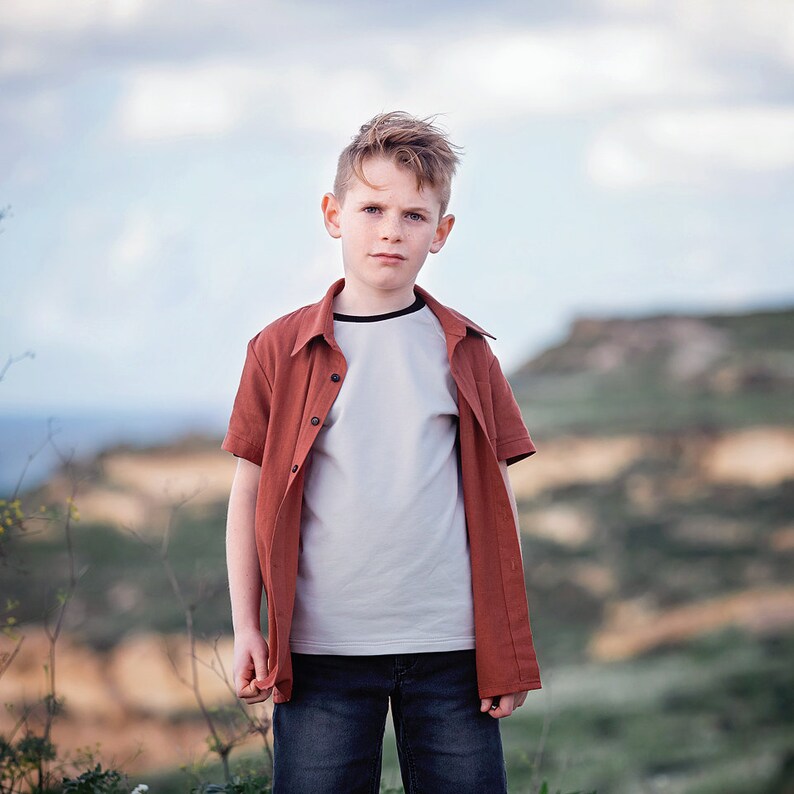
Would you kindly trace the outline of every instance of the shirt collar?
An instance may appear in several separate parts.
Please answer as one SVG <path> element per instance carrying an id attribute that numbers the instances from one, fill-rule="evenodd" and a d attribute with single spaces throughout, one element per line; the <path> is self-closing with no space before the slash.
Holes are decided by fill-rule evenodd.
<path id="1" fill-rule="evenodd" d="M 337 348 L 333 330 L 333 299 L 343 289 L 345 282 L 344 276 L 331 284 L 323 298 L 316 303 L 307 306 L 302 318 L 295 343 L 291 355 L 295 354 L 314 337 L 322 335 L 331 347 Z M 466 337 L 468 327 L 480 334 L 495 339 L 495 337 L 475 323 L 456 311 L 440 303 L 421 287 L 414 283 L 414 292 L 422 296 L 429 308 L 439 320 L 446 335 Z"/>

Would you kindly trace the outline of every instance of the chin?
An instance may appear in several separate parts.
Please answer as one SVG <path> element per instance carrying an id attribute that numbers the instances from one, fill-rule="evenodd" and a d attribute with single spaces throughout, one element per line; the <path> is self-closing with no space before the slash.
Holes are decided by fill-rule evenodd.
<path id="1" fill-rule="evenodd" d="M 413 285 L 414 279 L 403 276 L 396 278 L 388 278 L 377 280 L 378 284 L 381 288 L 393 290 L 402 288 Z"/>
<path id="2" fill-rule="evenodd" d="M 405 273 L 399 272 L 380 271 L 368 275 L 364 280 L 372 286 L 380 286 L 386 288 L 395 288 L 411 282 L 411 279 Z"/>

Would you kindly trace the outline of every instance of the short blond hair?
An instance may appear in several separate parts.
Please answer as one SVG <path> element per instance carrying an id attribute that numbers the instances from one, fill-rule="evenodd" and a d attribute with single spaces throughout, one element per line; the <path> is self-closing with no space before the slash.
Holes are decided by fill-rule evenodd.
<path id="1" fill-rule="evenodd" d="M 377 115 L 362 126 L 357 134 L 339 155 L 333 193 L 342 204 L 351 179 L 354 175 L 370 187 L 374 187 L 364 176 L 362 167 L 365 160 L 371 157 L 383 157 L 416 174 L 418 190 L 427 184 L 438 190 L 441 204 L 439 219 L 445 213 L 450 201 L 452 178 L 461 159 L 455 150 L 463 150 L 449 141 L 447 134 L 431 122 L 436 118 L 419 119 L 403 111 L 392 111 Z"/>

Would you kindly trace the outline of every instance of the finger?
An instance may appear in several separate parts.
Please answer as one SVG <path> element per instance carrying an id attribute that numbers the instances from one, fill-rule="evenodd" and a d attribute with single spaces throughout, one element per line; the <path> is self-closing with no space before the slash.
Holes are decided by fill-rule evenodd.
<path id="1" fill-rule="evenodd" d="M 254 682 L 250 681 L 251 682 L 245 682 L 237 688 L 237 696 L 243 698 L 248 697 L 259 696 L 260 691 Z"/>
<path id="2" fill-rule="evenodd" d="M 249 705 L 251 705 L 265 701 L 269 698 L 273 688 L 269 688 L 265 690 L 257 690 L 257 694 L 240 698 Z"/>
<path id="3" fill-rule="evenodd" d="M 251 681 L 254 676 L 254 666 L 250 657 L 243 662 L 239 662 L 235 667 L 234 676 L 235 684 L 237 688 L 238 694 L 251 683 Z"/>
<path id="4" fill-rule="evenodd" d="M 241 696 L 248 688 L 249 682 L 246 678 L 244 673 L 237 673 L 234 679 L 237 696 Z"/>
<path id="5" fill-rule="evenodd" d="M 240 695 L 247 695 L 256 694 L 258 690 L 253 679 L 253 670 L 247 670 L 239 674 L 236 680 L 237 694 Z"/>
<path id="6" fill-rule="evenodd" d="M 272 684 L 270 687 L 264 688 L 263 684 L 258 684 L 255 678 L 246 682 L 240 687 L 238 687 L 236 693 L 239 698 L 244 699 L 256 698 L 258 700 L 264 700 L 269 697 L 273 689 Z"/>
<path id="7" fill-rule="evenodd" d="M 255 682 L 258 685 L 263 685 L 268 673 L 267 662 L 267 657 L 265 653 L 255 652 L 254 656 Z"/>
<path id="8" fill-rule="evenodd" d="M 244 702 L 250 705 L 261 702 L 263 702 L 267 699 L 267 695 L 262 691 L 257 691 L 256 695 L 241 698 Z"/>
<path id="9" fill-rule="evenodd" d="M 481 698 L 481 712 L 485 712 L 489 710 L 491 706 L 493 701 L 492 696 L 487 698 Z"/>
<path id="10" fill-rule="evenodd" d="M 501 696 L 500 696 L 497 708 L 489 710 L 489 713 L 493 718 L 498 719 L 508 716 L 514 711 L 514 694 L 506 694 Z"/>

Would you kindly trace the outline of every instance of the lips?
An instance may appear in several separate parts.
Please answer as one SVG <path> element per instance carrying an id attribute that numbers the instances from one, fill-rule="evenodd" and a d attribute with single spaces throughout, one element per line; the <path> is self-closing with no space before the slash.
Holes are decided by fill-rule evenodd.
<path id="1" fill-rule="evenodd" d="M 404 256 L 399 254 L 381 253 L 377 253 L 372 255 L 373 257 L 381 259 L 384 261 L 389 261 L 396 262 L 404 260 L 405 258 Z"/>

